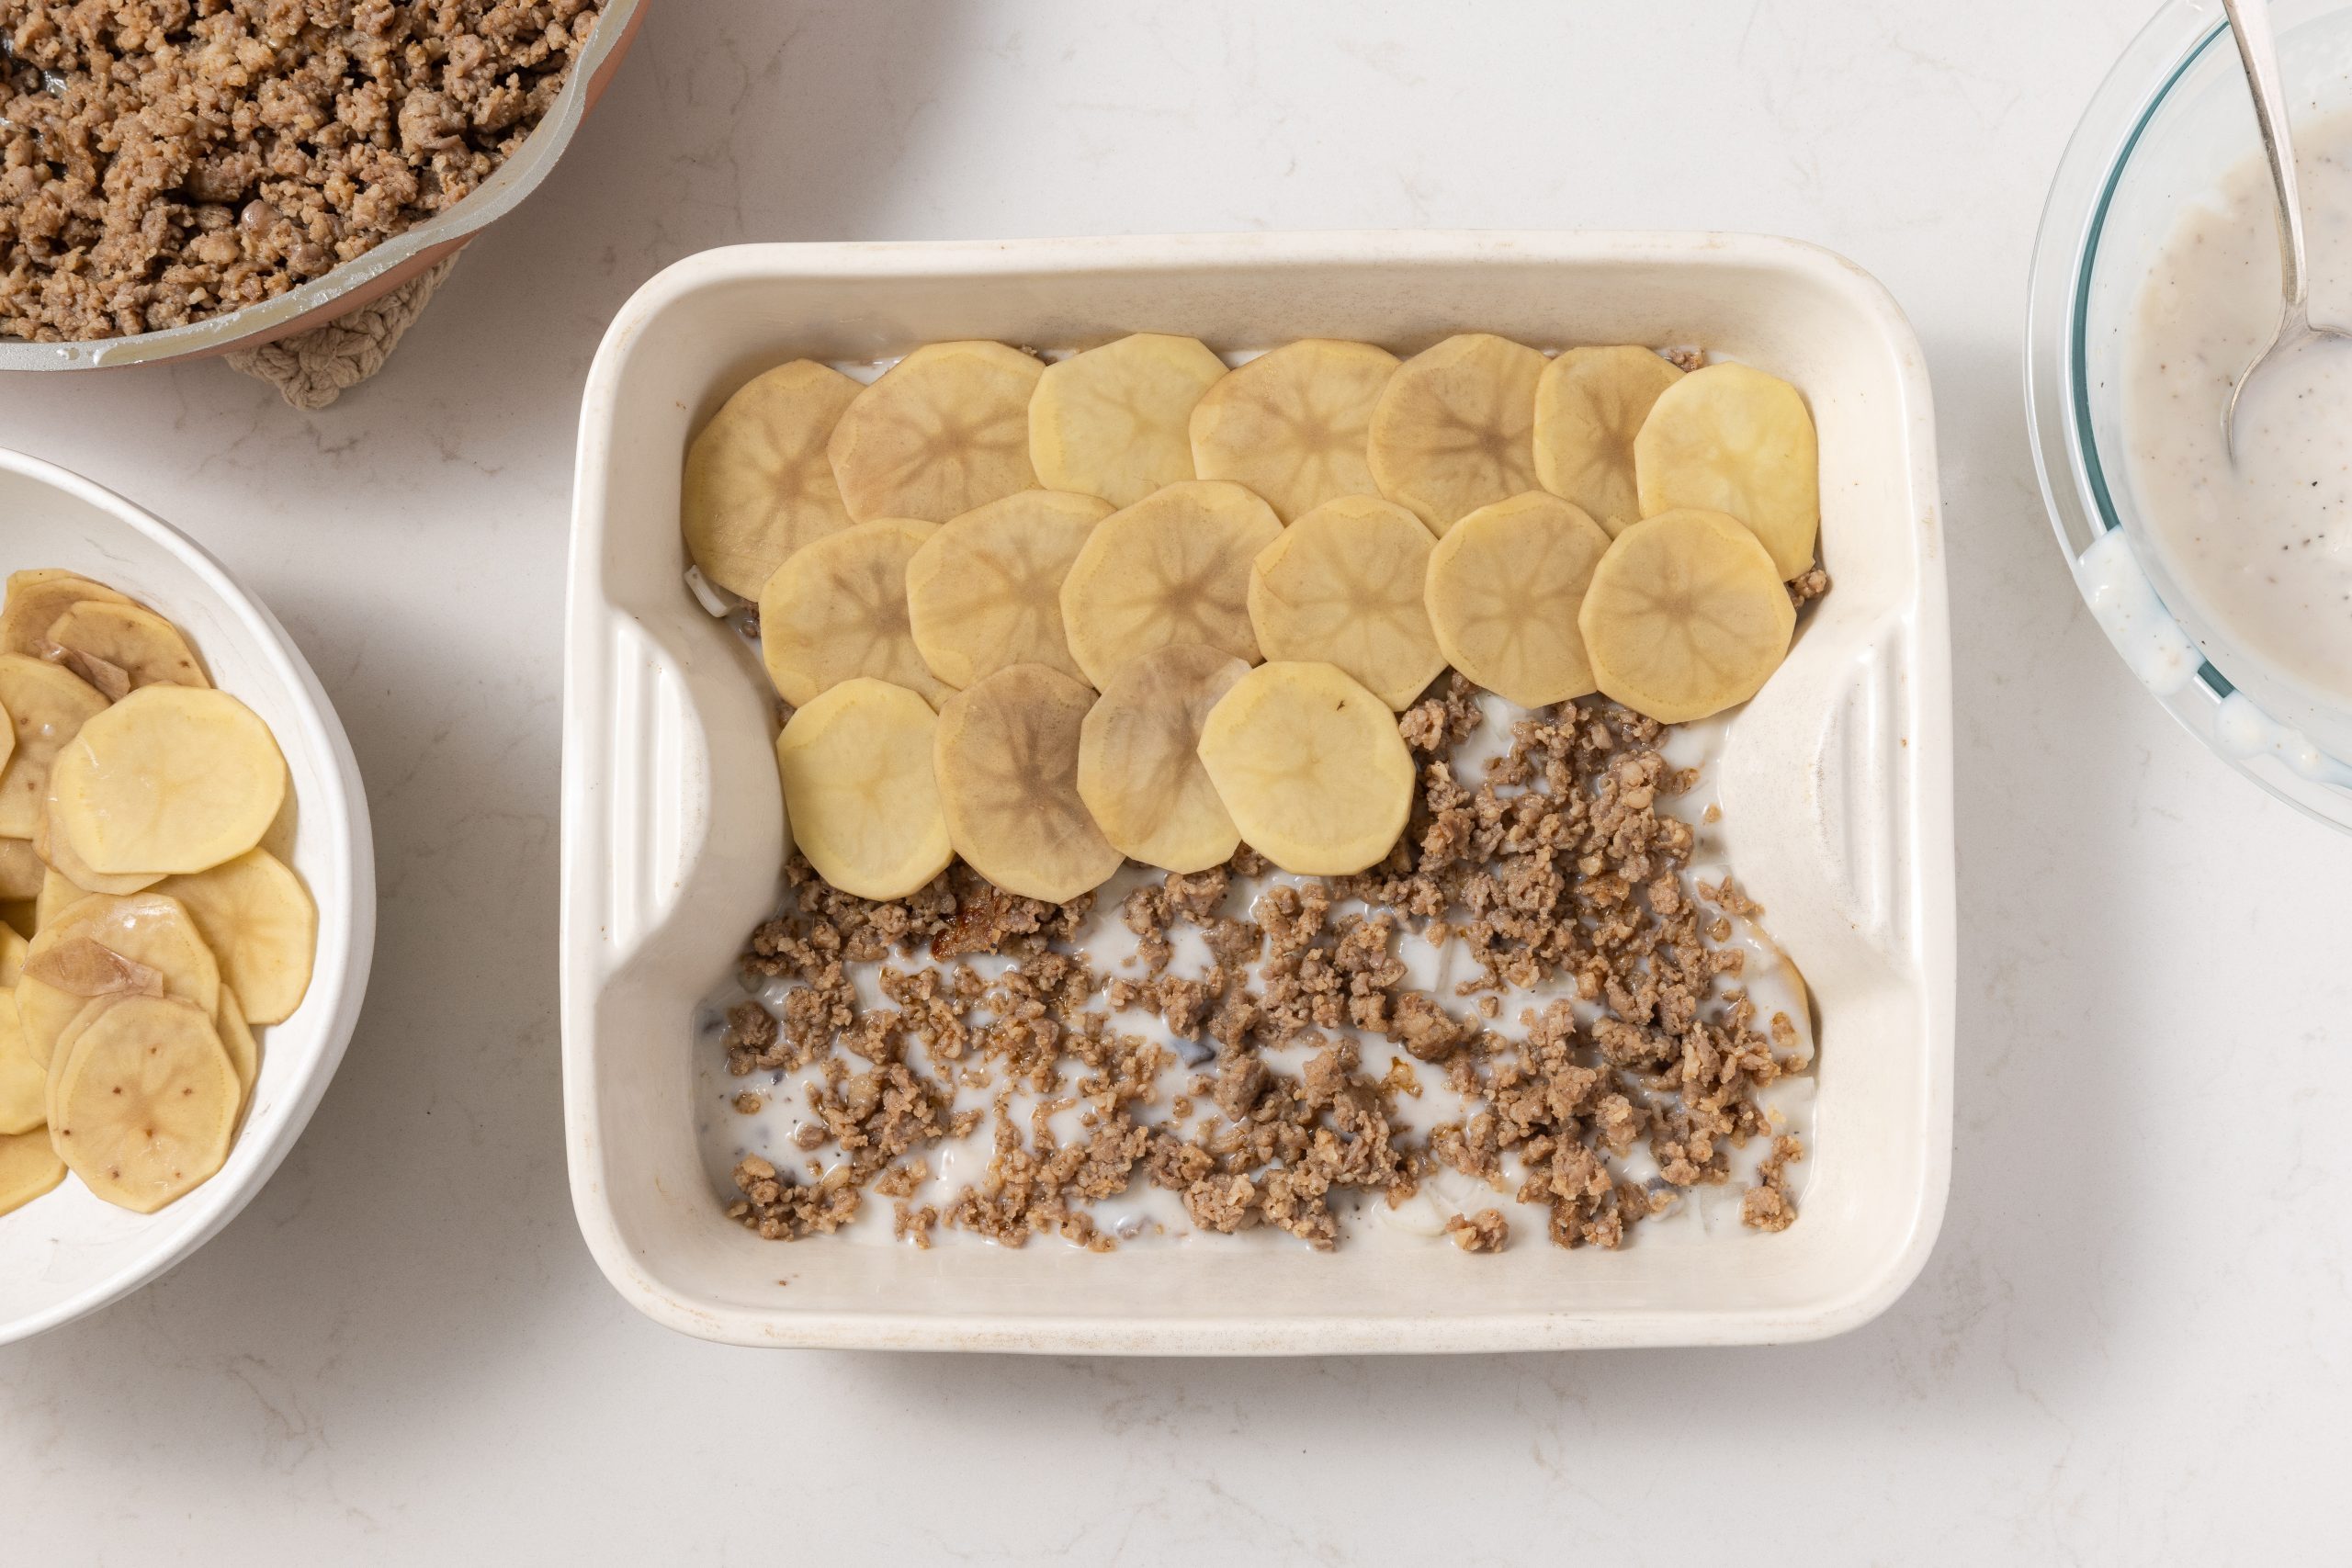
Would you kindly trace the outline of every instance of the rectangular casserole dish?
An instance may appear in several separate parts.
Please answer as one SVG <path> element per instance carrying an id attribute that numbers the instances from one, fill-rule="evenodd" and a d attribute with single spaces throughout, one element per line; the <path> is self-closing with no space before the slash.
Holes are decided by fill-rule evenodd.
<path id="1" fill-rule="evenodd" d="M 633 1305 L 684 1333 L 740 1344 L 1070 1352 L 1245 1354 L 1478 1350 L 1803 1340 L 1844 1331 L 1883 1311 L 1918 1273 L 1940 1223 L 1950 1167 L 1954 964 L 1948 625 L 1929 391 L 1917 340 L 1885 291 L 1842 259 L 1798 243 L 1747 235 L 1563 233 L 1321 234 L 729 247 L 686 259 L 654 277 L 623 308 L 600 347 L 584 392 L 567 600 L 560 996 L 568 1148 L 576 1213 L 598 1265 Z M 948 337 L 1074 348 L 1140 329 L 1194 334 L 1226 353 L 1310 335 L 1364 338 L 1408 355 L 1456 330 L 1491 330 L 1544 348 L 1586 342 L 1698 344 L 1786 376 L 1806 393 L 1820 434 L 1823 560 L 1835 580 L 1781 671 L 1738 717 L 1719 764 L 1730 862 L 1811 985 L 1822 1056 L 1803 1217 L 1782 1235 L 1573 1253 L 1528 1238 L 1501 1254 L 1188 1244 L 1092 1255 L 1057 1245 L 914 1248 L 763 1241 L 725 1217 L 699 1156 L 690 1104 L 694 1006 L 775 900 L 785 841 L 767 690 L 683 585 L 677 491 L 685 441 L 736 386 L 786 357 L 865 362 Z"/>

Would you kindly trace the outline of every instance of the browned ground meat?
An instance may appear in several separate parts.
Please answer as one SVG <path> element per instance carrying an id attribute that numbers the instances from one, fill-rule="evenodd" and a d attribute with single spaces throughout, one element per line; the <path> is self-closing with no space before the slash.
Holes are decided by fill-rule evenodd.
<path id="1" fill-rule="evenodd" d="M 0 0 L 0 335 L 43 341 L 109 337 L 175 326 L 271 298 L 362 254 L 469 194 L 531 132 L 553 100 L 599 13 L 581 0 Z"/>

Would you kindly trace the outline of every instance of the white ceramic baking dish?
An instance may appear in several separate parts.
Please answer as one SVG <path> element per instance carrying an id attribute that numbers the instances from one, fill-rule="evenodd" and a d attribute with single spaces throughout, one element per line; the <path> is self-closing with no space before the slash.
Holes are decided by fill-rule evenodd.
<path id="1" fill-rule="evenodd" d="M 561 1002 L 569 1152 L 576 1212 L 596 1261 L 630 1303 L 682 1332 L 740 1344 L 1159 1353 L 1430 1351 L 1799 1340 L 1850 1329 L 1890 1304 L 1923 1266 L 1944 1210 L 1952 1122 L 1953 893 L 1947 609 L 1928 387 L 1915 337 L 1883 288 L 1833 254 L 1781 239 L 1702 234 L 1374 233 L 736 247 L 687 258 L 640 288 L 608 331 L 585 389 L 567 618 Z M 1731 862 L 1813 987 L 1821 1047 L 1814 1155 L 1801 1220 L 1783 1235 L 1573 1253 L 1537 1243 L 1477 1258 L 1437 1244 L 1421 1250 L 1177 1245 L 1093 1255 L 1054 1245 L 913 1248 L 761 1241 L 725 1217 L 702 1165 L 690 1105 L 694 1006 L 774 900 L 786 838 L 772 758 L 770 701 L 740 650 L 683 588 L 676 499 L 688 434 L 752 373 L 789 356 L 865 362 L 946 337 L 1075 347 L 1147 327 L 1241 351 L 1310 334 L 1370 339 L 1408 354 L 1455 330 L 1487 329 L 1545 347 L 1588 341 L 1700 344 L 1788 376 L 1809 396 L 1821 436 L 1824 560 L 1836 580 L 1787 662 L 1738 720 L 1720 765 Z"/>
<path id="2" fill-rule="evenodd" d="M 260 1032 L 262 1059 L 243 1127 L 220 1172 L 154 1216 L 106 1205 L 70 1176 L 61 1188 L 0 1219 L 0 1345 L 41 1332 L 107 1304 L 161 1275 L 216 1235 L 262 1187 L 295 1144 L 334 1076 L 356 1021 L 371 965 L 376 912 L 372 842 L 363 784 L 348 739 L 322 686 L 284 627 L 197 544 L 118 495 L 48 463 L 0 449 L 0 572 L 62 566 L 115 587 L 150 605 L 185 630 L 218 685 L 246 703 L 269 724 L 288 765 L 294 811 L 290 859 L 318 905 L 319 927 L 311 986 L 291 1018 Z"/>

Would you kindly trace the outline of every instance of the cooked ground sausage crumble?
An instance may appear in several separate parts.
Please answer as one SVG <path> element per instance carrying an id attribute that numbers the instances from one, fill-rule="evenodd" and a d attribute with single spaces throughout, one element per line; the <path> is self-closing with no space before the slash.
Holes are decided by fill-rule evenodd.
<path id="1" fill-rule="evenodd" d="M 471 193 L 530 132 L 550 106 L 599 15 L 590 0 L 0 0 L 0 334 L 38 341 L 105 338 L 179 325 L 274 297 L 367 251 Z"/>
<path id="2" fill-rule="evenodd" d="M 910 899 L 874 904 L 831 889 L 796 855 L 787 909 L 754 931 L 743 961 L 748 982 L 786 981 L 778 1012 L 747 1000 L 730 1012 L 723 1038 L 732 1073 L 784 1070 L 806 1077 L 811 1117 L 798 1134 L 807 1176 L 754 1155 L 737 1163 L 731 1215 L 763 1236 L 784 1240 L 839 1230 L 872 1194 L 893 1201 L 895 1234 L 922 1246 L 944 1224 L 1017 1246 L 1038 1233 L 1108 1250 L 1090 1205 L 1143 1181 L 1173 1190 L 1202 1231 L 1275 1227 L 1326 1249 L 1342 1237 L 1335 1197 L 1352 1190 L 1398 1203 L 1441 1165 L 1546 1209 L 1555 1244 L 1611 1247 L 1690 1188 L 1728 1182 L 1732 1145 L 1775 1138 L 1740 1211 L 1747 1224 L 1778 1231 L 1796 1218 L 1784 1178 L 1801 1145 L 1771 1126 L 1756 1092 L 1803 1064 L 1803 1043 L 1785 1014 L 1762 1019 L 1742 987 L 1729 916 L 1755 910 L 1729 882 L 1684 893 L 1695 832 L 1657 805 L 1696 781 L 1662 756 L 1663 726 L 1596 698 L 1526 716 L 1474 786 L 1451 758 L 1481 722 L 1476 690 L 1457 676 L 1400 718 L 1423 774 L 1410 825 L 1386 862 L 1360 875 L 1269 886 L 1247 910 L 1235 908 L 1234 884 L 1266 869 L 1246 847 L 1228 866 L 1137 887 L 1120 910 L 1138 946 L 1131 973 L 1100 974 L 1079 947 L 1093 897 L 1056 907 L 1002 893 L 959 863 Z M 989 1122 L 993 1152 L 985 1175 L 943 1204 L 911 1201 L 930 1178 L 928 1151 Z M 1459 947 L 1477 972 L 1445 998 L 1411 989 L 1396 947 L 1405 937 Z M 1442 1076 L 1473 1112 L 1417 1135 L 1398 1123 L 1398 1097 L 1421 1094 L 1420 1071 Z M 1510 1240 L 1506 1216 L 1493 1208 L 1452 1219 L 1446 1235 L 1465 1252 L 1500 1251 Z M 1557 978 L 1598 1016 L 1587 1024 L 1566 998 L 1518 1009 L 1510 1031 L 1497 1027 L 1512 993 Z M 1119 1028 L 1134 1011 L 1159 1017 L 1193 1070 L 1169 1096 L 1171 1047 Z M 1196 978 L 1168 973 L 1173 931 L 1197 931 L 1213 960 Z M 1404 1053 L 1376 1077 L 1361 1062 L 1354 1032 L 1386 1037 Z M 1645 1142 L 1660 1175 L 1647 1184 L 1616 1177 L 1609 1161 Z M 862 1007 L 850 968 L 879 964 L 884 1007 Z M 959 1085 L 990 1096 L 989 1109 L 952 1109 Z M 1075 1110 L 1081 1135 L 1057 1138 L 1048 1118 Z M 1268 1059 L 1276 1049 L 1306 1056 L 1295 1073 Z M 1012 959 L 981 972 L 976 953 Z"/>

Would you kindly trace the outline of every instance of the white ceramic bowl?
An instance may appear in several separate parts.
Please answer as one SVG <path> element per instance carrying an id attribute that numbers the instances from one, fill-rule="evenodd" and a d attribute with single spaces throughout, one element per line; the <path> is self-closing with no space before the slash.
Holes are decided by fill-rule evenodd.
<path id="1" fill-rule="evenodd" d="M 1750 1342 L 1820 1337 L 1883 1311 L 1917 1275 L 1941 1219 L 1950 1165 L 1954 970 L 1949 649 L 1931 402 L 1917 343 L 1885 291 L 1845 261 L 1792 241 L 1724 234 L 1428 232 L 1155 237 L 967 243 L 740 246 L 687 258 L 650 280 L 618 313 L 584 392 L 567 611 L 561 1000 L 567 1122 L 574 1206 L 594 1257 L 622 1295 L 662 1324 L 741 1344 L 1135 1353 L 1322 1353 Z M 1806 391 L 1820 434 L 1823 560 L 1837 581 L 1783 665 L 1738 721 L 1718 766 L 1729 859 L 1811 985 L 1822 1053 L 1804 1216 L 1784 1235 L 1603 1252 L 1521 1244 L 1465 1271 L 1454 1248 L 1129 1247 L 1103 1257 L 1059 1247 L 912 1248 L 763 1241 L 723 1215 L 695 1134 L 693 1009 L 775 900 L 785 840 L 768 698 L 729 632 L 688 596 L 676 514 L 687 434 L 752 373 L 797 355 L 855 364 L 950 337 L 1076 347 L 1145 326 L 1239 350 L 1311 335 L 1362 337 L 1407 352 L 1473 327 L 1537 343 L 1697 343 L 1787 375 Z"/>
<path id="2" fill-rule="evenodd" d="M 374 860 L 363 785 L 346 737 L 313 672 L 277 621 L 194 542 L 119 496 L 54 466 L 0 448 L 0 574 L 33 567 L 64 567 L 124 591 L 175 621 L 189 637 L 220 687 L 244 701 L 268 722 L 288 763 L 297 817 L 292 862 L 319 905 L 319 942 L 311 987 L 292 1018 L 261 1032 L 262 1063 L 244 1125 L 222 1171 L 156 1215 L 141 1215 L 102 1203 L 70 1178 L 55 1191 L 0 1219 L 0 1345 L 40 1333 L 115 1301 L 164 1273 L 220 1231 L 261 1188 L 293 1145 L 325 1090 L 355 1027 L 371 961 L 375 919 Z"/>

